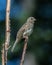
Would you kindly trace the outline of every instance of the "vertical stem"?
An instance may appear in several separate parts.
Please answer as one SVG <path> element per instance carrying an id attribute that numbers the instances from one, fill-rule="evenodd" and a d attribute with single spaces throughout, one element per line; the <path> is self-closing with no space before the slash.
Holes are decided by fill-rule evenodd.
<path id="1" fill-rule="evenodd" d="M 7 65 L 7 56 L 8 48 L 10 41 L 10 21 L 9 17 L 10 13 L 10 1 L 12 0 L 7 0 L 6 13 L 6 33 L 5 46 L 5 65 Z"/>
<path id="2" fill-rule="evenodd" d="M 6 42 L 5 40 L 6 43 L 4 44 L 9 44 L 10 40 L 10 21 L 9 17 L 10 13 L 10 1 L 12 0 L 7 0 L 7 4 L 6 11 Z"/>
<path id="3" fill-rule="evenodd" d="M 12 0 L 7 0 L 6 13 L 6 35 L 5 44 L 3 44 L 3 47 L 1 51 L 2 53 L 2 65 L 7 65 L 7 56 L 8 48 L 10 41 L 10 21 L 9 17 L 10 13 L 10 1 Z"/>
<path id="4" fill-rule="evenodd" d="M 4 54 L 4 43 L 3 46 L 1 47 L 3 47 L 1 51 L 2 53 L 2 65 L 5 65 L 5 61 Z"/>
<path id="5" fill-rule="evenodd" d="M 26 37 L 25 40 L 24 44 L 25 42 L 23 50 L 22 57 L 20 65 L 23 65 L 24 60 L 26 52 L 27 47 L 28 37 Z"/>

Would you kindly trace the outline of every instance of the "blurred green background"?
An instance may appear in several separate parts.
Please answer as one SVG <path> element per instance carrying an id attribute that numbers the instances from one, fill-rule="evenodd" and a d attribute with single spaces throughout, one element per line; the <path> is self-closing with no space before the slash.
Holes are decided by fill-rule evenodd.
<path id="1" fill-rule="evenodd" d="M 50 0 L 11 0 L 11 9 L 10 18 L 11 26 L 10 24 L 11 28 L 11 38 L 10 45 L 12 46 L 15 40 L 17 31 L 18 31 L 21 26 L 25 23 L 27 18 L 30 16 L 32 16 L 36 18 L 37 20 L 35 24 L 34 25 L 34 30 L 32 34 L 29 38 L 27 49 L 27 52 L 25 53 L 29 54 L 27 53 L 31 54 L 32 53 L 34 57 L 36 57 L 34 61 L 36 60 L 37 64 L 35 65 L 39 64 L 37 65 L 46 65 L 44 64 L 48 65 L 52 65 L 52 52 L 51 54 L 52 50 L 52 1 Z M 2 10 L 2 6 L 0 6 L 0 15 L 1 13 L 0 18 L 0 62 L 1 60 L 1 55 L 2 43 L 4 43 L 5 39 L 5 12 L 6 6 L 6 1 L 3 3 L 3 1 L 1 0 L 0 1 L 1 4 L 0 5 L 3 4 L 4 4 L 5 4 L 5 9 L 4 6 Z M 17 44 L 13 53 L 12 54 L 10 50 L 12 49 L 10 47 L 10 49 L 8 53 L 8 60 L 12 60 L 16 58 L 19 59 L 17 58 L 21 59 L 21 57 L 23 49 L 24 41 L 22 41 L 24 40 L 20 41 L 18 45 Z M 16 65 L 14 64 L 16 63 L 12 64 L 12 65 Z M 8 65 L 10 65 L 9 63 Z"/>

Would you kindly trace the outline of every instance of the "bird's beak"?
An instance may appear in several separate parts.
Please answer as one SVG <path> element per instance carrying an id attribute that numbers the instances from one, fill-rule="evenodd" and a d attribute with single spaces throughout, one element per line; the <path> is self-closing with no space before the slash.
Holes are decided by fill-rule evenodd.
<path id="1" fill-rule="evenodd" d="M 34 19 L 34 24 L 36 21 L 36 19 Z"/>

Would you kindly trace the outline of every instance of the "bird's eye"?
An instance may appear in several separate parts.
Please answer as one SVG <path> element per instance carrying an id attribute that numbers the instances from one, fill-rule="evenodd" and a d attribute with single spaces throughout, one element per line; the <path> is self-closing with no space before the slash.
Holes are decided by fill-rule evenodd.
<path id="1" fill-rule="evenodd" d="M 33 20 L 33 18 L 30 19 Z"/>

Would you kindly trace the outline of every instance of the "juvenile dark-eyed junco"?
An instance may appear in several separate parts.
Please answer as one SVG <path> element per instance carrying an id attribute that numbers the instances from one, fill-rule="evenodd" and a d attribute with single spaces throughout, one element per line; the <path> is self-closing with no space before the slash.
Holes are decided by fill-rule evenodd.
<path id="1" fill-rule="evenodd" d="M 34 22 L 37 20 L 33 17 L 29 17 L 26 22 L 25 24 L 24 22 L 24 24 L 19 30 L 17 33 L 16 39 L 13 46 L 11 50 L 12 53 L 17 43 L 22 39 L 23 39 L 24 36 L 28 36 L 28 38 L 31 34 L 33 30 L 34 24 Z"/>

